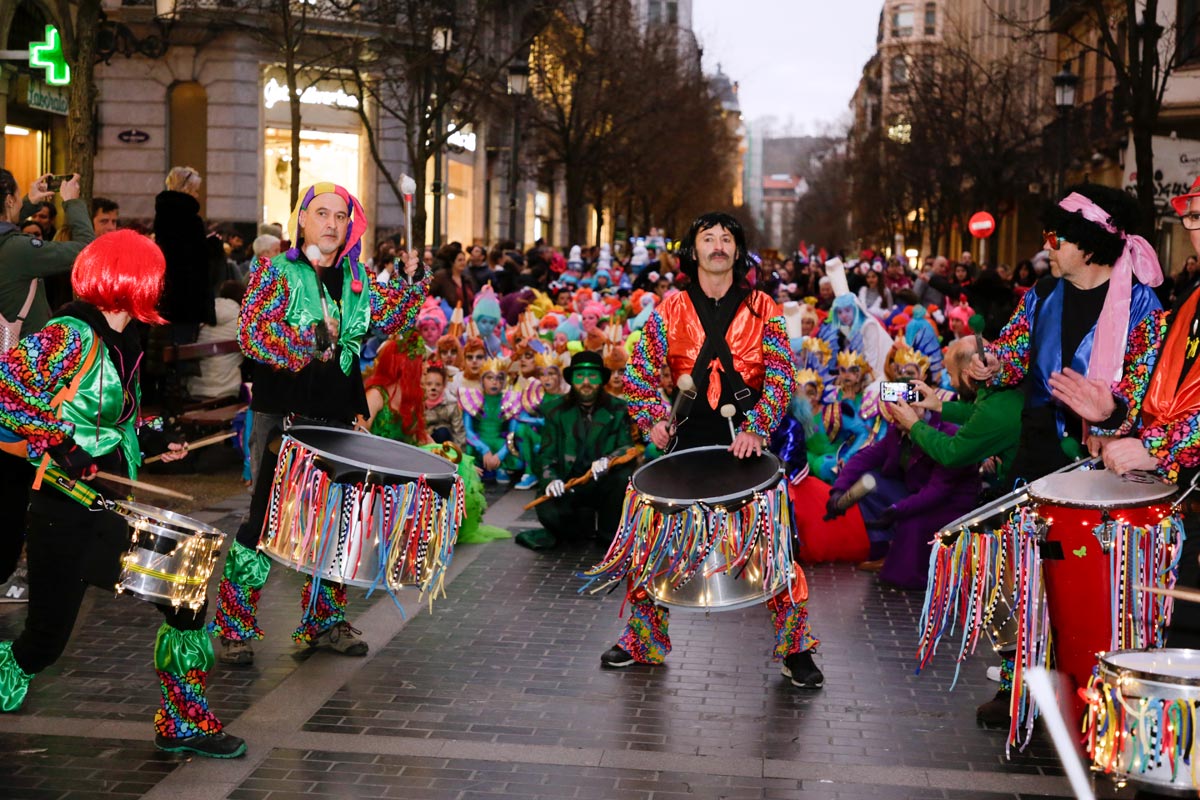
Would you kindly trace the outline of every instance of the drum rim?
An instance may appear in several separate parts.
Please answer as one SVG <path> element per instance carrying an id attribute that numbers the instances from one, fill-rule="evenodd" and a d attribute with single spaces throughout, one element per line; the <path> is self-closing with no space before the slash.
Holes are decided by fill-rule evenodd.
<path id="1" fill-rule="evenodd" d="M 1029 483 L 1026 487 L 1030 500 L 1040 505 L 1089 510 L 1093 510 L 1143 508 L 1158 504 L 1168 500 L 1179 492 L 1179 486 L 1166 483 L 1157 484 L 1151 483 L 1144 483 L 1138 485 L 1151 486 L 1160 485 L 1164 488 L 1170 488 L 1170 491 L 1156 497 L 1136 500 L 1112 501 L 1102 504 L 1098 501 L 1091 503 L 1065 501 L 1059 498 L 1048 497 L 1038 492 L 1037 486 L 1052 477 L 1059 477 L 1060 473 L 1052 473 Z M 1109 472 L 1106 470 L 1080 470 L 1077 472 Z M 1061 474 L 1074 474 L 1074 472 Z"/>
<path id="2" fill-rule="evenodd" d="M 729 447 L 722 445 L 708 445 L 669 453 L 643 465 L 636 470 L 631 477 L 631 486 L 640 498 L 644 498 L 652 503 L 665 503 L 675 506 L 688 507 L 694 504 L 717 505 L 747 498 L 758 492 L 778 484 L 784 473 L 783 463 L 775 454 L 764 449 L 760 457 L 768 457 L 776 462 L 776 470 L 773 476 L 761 484 L 732 494 L 709 498 L 698 498 L 687 500 L 657 496 L 641 491 L 637 485 L 637 476 L 645 470 L 665 462 L 669 458 L 684 453 L 692 453 L 706 451 L 728 451 Z"/>
<path id="3" fill-rule="evenodd" d="M 222 531 L 195 518 L 170 510 L 135 501 L 120 500 L 113 503 L 120 510 L 130 512 L 121 515 L 127 517 L 134 516 L 163 528 L 164 526 L 158 523 L 158 519 L 165 519 L 169 522 L 176 520 L 185 520 L 188 524 L 193 526 L 191 535 L 225 538 L 226 534 Z M 170 531 L 175 534 L 180 531 Z"/>
<path id="4" fill-rule="evenodd" d="M 282 433 L 307 450 L 317 455 L 345 465 L 362 469 L 381 475 L 397 475 L 414 478 L 423 477 L 442 480 L 457 478 L 457 471 L 451 462 L 446 461 L 448 468 L 445 473 L 433 473 L 427 472 L 411 473 L 395 470 L 382 469 L 378 466 L 370 464 L 329 452 L 304 442 L 292 435 L 292 431 L 314 430 L 335 432 L 341 434 L 349 434 L 360 437 L 377 438 L 405 448 L 411 448 L 431 457 L 441 460 L 439 456 L 414 446 L 354 429 L 345 429 L 326 426 L 306 425 L 295 425 Z"/>
<path id="5" fill-rule="evenodd" d="M 1124 667 L 1113 664 L 1108 658 L 1129 653 L 1161 653 L 1165 651 L 1187 654 L 1200 662 L 1200 649 L 1186 648 L 1127 648 L 1104 653 L 1098 657 L 1102 668 L 1106 668 L 1109 672 L 1124 676 L 1126 675 L 1138 680 L 1146 682 L 1185 686 L 1193 688 L 1197 687 L 1196 679 L 1162 675 L 1148 672 L 1138 668 Z"/>

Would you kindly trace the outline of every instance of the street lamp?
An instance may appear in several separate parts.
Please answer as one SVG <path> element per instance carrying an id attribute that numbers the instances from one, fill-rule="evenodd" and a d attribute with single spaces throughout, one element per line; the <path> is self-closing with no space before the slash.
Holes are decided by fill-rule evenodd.
<path id="1" fill-rule="evenodd" d="M 435 79 L 436 112 L 433 122 L 433 130 L 429 140 L 435 143 L 434 162 L 434 178 L 431 192 L 434 198 L 432 228 L 432 246 L 435 250 L 440 244 L 442 225 L 443 181 L 443 154 L 440 142 L 444 134 L 442 88 L 446 58 L 453 45 L 453 13 L 445 9 L 437 13 L 433 22 L 431 41 L 431 49 L 440 58 Z"/>
<path id="2" fill-rule="evenodd" d="M 1065 179 L 1065 175 L 1067 155 L 1067 136 L 1068 118 L 1075 105 L 1076 99 L 1076 86 L 1078 82 L 1078 76 L 1072 73 L 1070 67 L 1070 59 L 1064 62 L 1063 69 L 1052 77 L 1055 95 L 1055 103 L 1059 117 L 1059 152 L 1056 194 L 1061 193 Z"/>
<path id="3" fill-rule="evenodd" d="M 513 120 L 510 163 L 509 186 L 509 238 L 519 244 L 521 240 L 517 235 L 518 187 L 519 179 L 520 127 L 519 122 L 522 98 L 528 91 L 530 69 L 527 62 L 515 62 L 509 66 L 508 77 L 508 93 L 513 96 Z"/>

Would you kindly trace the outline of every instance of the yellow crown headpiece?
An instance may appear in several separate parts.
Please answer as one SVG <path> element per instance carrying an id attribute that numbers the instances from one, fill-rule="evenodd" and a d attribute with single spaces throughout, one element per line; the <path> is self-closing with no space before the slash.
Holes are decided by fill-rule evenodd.
<path id="1" fill-rule="evenodd" d="M 797 371 L 796 376 L 797 385 L 802 386 L 809 384 L 815 384 L 819 385 L 823 383 L 822 379 L 819 373 L 815 370 L 806 368 Z"/>
<path id="2" fill-rule="evenodd" d="M 491 373 L 499 375 L 505 375 L 508 364 L 507 360 L 501 357 L 493 357 L 485 361 L 481 369 L 481 376 L 487 374 Z"/>
<path id="3" fill-rule="evenodd" d="M 893 361 L 898 366 L 914 364 L 918 365 L 923 372 L 928 372 L 930 365 L 930 360 L 926 355 L 908 346 L 902 346 L 897 348 Z"/>
<path id="4" fill-rule="evenodd" d="M 538 353 L 535 357 L 535 362 L 539 368 L 556 367 L 562 370 L 570 365 L 570 353 L 564 353 L 561 354 L 550 351 L 543 353 Z"/>
<path id="5" fill-rule="evenodd" d="M 829 344 L 825 341 L 816 336 L 809 336 L 804 339 L 802 346 L 802 350 L 817 356 L 822 364 L 827 364 L 832 354 Z"/>
<path id="6" fill-rule="evenodd" d="M 863 357 L 857 351 L 851 350 L 843 350 L 838 353 L 837 360 L 839 368 L 848 368 L 857 366 L 861 370 L 865 372 L 870 370 L 870 366 Z"/>

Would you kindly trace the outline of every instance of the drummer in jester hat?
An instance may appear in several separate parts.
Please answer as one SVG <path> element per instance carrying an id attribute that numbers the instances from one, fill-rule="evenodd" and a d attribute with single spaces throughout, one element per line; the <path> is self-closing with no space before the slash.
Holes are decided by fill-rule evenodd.
<path id="1" fill-rule="evenodd" d="M 21 707 L 33 677 L 55 663 L 65 649 L 89 583 L 111 589 L 120 580 L 122 558 L 130 546 L 128 521 L 111 510 L 90 510 L 87 484 L 100 468 L 135 478 L 141 457 L 136 428 L 140 398 L 138 367 L 142 356 L 136 321 L 163 324 L 155 309 L 164 284 L 165 263 L 160 249 L 149 239 L 125 229 L 98 238 L 79 253 L 71 278 L 77 300 L 64 306 L 42 330 L 24 338 L 0 358 L 0 426 L 24 440 L 18 450 L 8 435 L 5 450 L 56 463 L 58 470 L 77 481 L 70 497 L 58 490 L 68 485 L 39 479 L 30 497 L 27 551 L 31 594 L 25 628 L 15 641 L 0 643 L 0 711 L 13 712 Z M 155 603 L 165 618 L 156 635 L 154 661 L 161 688 L 161 705 L 155 716 L 155 744 L 162 750 L 231 759 L 245 753 L 244 740 L 226 733 L 206 702 L 206 680 L 214 659 L 211 640 L 204 628 L 207 605 Z M 162 460 L 173 461 L 187 453 L 184 445 L 172 444 Z"/>
<path id="2" fill-rule="evenodd" d="M 1121 474 L 1137 470 L 1154 473 L 1168 483 L 1191 484 L 1200 474 L 1200 370 L 1195 366 L 1200 348 L 1200 286 L 1178 302 L 1169 315 L 1156 315 L 1154 326 L 1145 326 L 1146 340 L 1127 354 L 1123 380 L 1113 388 L 1103 382 L 1068 371 L 1051 377 L 1053 394 L 1093 426 L 1092 433 L 1108 438 L 1093 440 L 1108 469 Z M 1191 503 L 1184 507 L 1184 527 L 1188 534 L 1179 563 L 1177 586 L 1200 589 L 1200 520 Z M 1176 648 L 1200 648 L 1200 603 L 1177 603 L 1167 632 L 1166 646 Z M 1179 216 L 1195 251 L 1200 255 L 1200 177 L 1187 192 L 1172 199 L 1172 207 Z"/>
<path id="3" fill-rule="evenodd" d="M 744 230 L 736 219 L 725 213 L 707 213 L 694 221 L 679 250 L 680 268 L 691 279 L 687 290 L 668 297 L 649 317 L 625 371 L 626 396 L 633 419 L 654 444 L 664 451 L 730 443 L 730 424 L 717 410 L 729 404 L 736 410 L 732 422 L 737 432 L 729 451 L 739 459 L 759 456 L 787 411 L 795 386 L 786 324 L 780 308 L 766 294 L 754 290 L 746 280 L 750 268 Z M 796 687 L 813 689 L 823 685 L 823 676 L 811 657 L 818 643 L 809 627 L 803 575 L 798 564 L 791 564 L 792 583 L 766 602 L 775 630 L 774 656 L 783 662 L 782 673 Z M 671 648 L 666 608 L 654 604 L 645 586 L 630 584 L 629 599 L 633 612 L 617 643 L 601 657 L 602 666 L 612 668 L 662 663 Z M 698 395 L 687 411 L 680 410 L 681 423 L 672 431 L 671 412 L 659 393 L 659 373 L 668 364 L 673 375 L 691 374 Z M 782 519 L 774 519 L 773 536 L 784 543 L 791 534 Z M 724 331 L 724 338 L 708 343 L 705 329 Z"/>
<path id="4" fill-rule="evenodd" d="M 567 395 L 547 409 L 537 455 L 539 492 L 553 498 L 537 506 L 536 512 L 543 529 L 517 534 L 516 542 L 532 549 L 550 549 L 561 540 L 585 535 L 592 530 L 594 518 L 598 518 L 598 530 L 605 533 L 615 530 L 620 518 L 625 486 L 632 471 L 632 464 L 609 468 L 610 457 L 621 454 L 632 445 L 632 425 L 625 402 L 603 391 L 611 374 L 599 354 L 585 350 L 573 355 L 570 366 L 563 370 L 563 377 L 571 387 Z M 567 490 L 566 482 L 591 470 L 592 479 Z"/>
<path id="5" fill-rule="evenodd" d="M 289 221 L 294 246 L 272 260 L 260 259 L 251 272 L 239 320 L 238 343 L 253 363 L 253 442 L 262 457 L 247 521 L 240 528 L 228 555 L 218 593 L 219 604 L 211 629 L 220 637 L 220 661 L 232 664 L 253 663 L 252 641 L 265 635 L 257 623 L 257 602 L 270 570 L 268 558 L 256 549 L 266 521 L 277 452 L 267 444 L 279 439 L 284 421 L 350 428 L 357 417 L 368 411 L 358 354 L 370 328 L 378 328 L 390 336 L 412 331 L 427 294 L 429 276 L 410 250 L 404 268 L 385 283 L 370 280 L 360 259 L 361 239 L 368 226 L 367 215 L 358 200 L 341 186 L 324 181 L 305 188 Z M 369 647 L 345 619 L 345 585 L 321 581 L 314 599 L 311 577 L 302 589 L 300 626 L 291 634 L 296 642 L 348 655 L 365 656 Z"/>

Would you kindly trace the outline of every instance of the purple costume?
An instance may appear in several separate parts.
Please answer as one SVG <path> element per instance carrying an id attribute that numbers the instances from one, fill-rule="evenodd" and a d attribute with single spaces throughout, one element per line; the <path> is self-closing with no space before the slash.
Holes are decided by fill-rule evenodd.
<path id="1" fill-rule="evenodd" d="M 957 468 L 940 466 L 913 444 L 897 425 L 892 425 L 883 439 L 857 452 L 844 466 L 833 486 L 834 491 L 845 492 L 863 475 L 869 472 L 877 479 L 876 489 L 861 500 L 859 506 L 865 521 L 877 520 L 890 508 L 895 523 L 886 528 L 867 528 L 872 543 L 891 540 L 891 546 L 880 574 L 882 580 L 902 588 L 923 589 L 926 585 L 933 536 L 944 525 L 968 512 L 976 506 L 980 482 L 976 465 Z M 934 428 L 952 435 L 957 427 L 942 421 L 940 415 L 932 414 L 927 422 Z"/>

